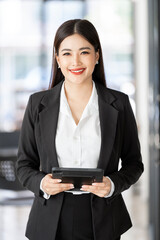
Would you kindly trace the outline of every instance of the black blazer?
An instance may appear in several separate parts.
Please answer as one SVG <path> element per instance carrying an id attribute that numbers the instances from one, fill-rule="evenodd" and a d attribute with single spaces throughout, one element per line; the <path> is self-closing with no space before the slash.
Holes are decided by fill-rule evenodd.
<path id="1" fill-rule="evenodd" d="M 95 82 L 98 95 L 98 99 L 102 140 L 100 154 L 98 164 L 98 168 L 104 169 L 104 175 L 111 178 L 115 185 L 115 190 L 113 196 L 108 198 L 101 198 L 95 195 L 91 194 L 91 205 L 92 209 L 95 240 L 104 240 L 106 239 L 113 240 L 129 229 L 132 225 L 129 215 L 122 197 L 121 192 L 127 189 L 138 180 L 143 171 L 143 166 L 141 156 L 136 124 L 135 119 L 129 101 L 128 96 L 117 91 L 106 88 L 100 84 Z M 55 137 L 59 110 L 60 102 L 60 92 L 63 81 L 51 89 L 33 94 L 30 98 L 25 113 L 20 135 L 17 166 L 17 172 L 19 179 L 24 186 L 35 194 L 35 199 L 30 214 L 27 226 L 26 235 L 30 240 L 54 240 L 55 238 L 58 221 L 63 201 L 64 192 L 50 197 L 49 201 L 44 199 L 40 190 L 40 184 L 41 180 L 46 174 L 51 173 L 52 167 L 57 167 L 58 163 L 55 146 Z M 118 171 L 119 158 L 122 160 L 122 168 Z"/>

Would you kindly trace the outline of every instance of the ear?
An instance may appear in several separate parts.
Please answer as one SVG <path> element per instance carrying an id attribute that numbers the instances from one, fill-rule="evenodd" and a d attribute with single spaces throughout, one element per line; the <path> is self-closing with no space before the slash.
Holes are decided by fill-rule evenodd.
<path id="1" fill-rule="evenodd" d="M 57 54 L 55 55 L 58 66 L 60 65 L 59 62 L 59 56 Z"/>
<path id="2" fill-rule="evenodd" d="M 96 63 L 99 59 L 99 48 L 98 51 L 96 53 Z"/>

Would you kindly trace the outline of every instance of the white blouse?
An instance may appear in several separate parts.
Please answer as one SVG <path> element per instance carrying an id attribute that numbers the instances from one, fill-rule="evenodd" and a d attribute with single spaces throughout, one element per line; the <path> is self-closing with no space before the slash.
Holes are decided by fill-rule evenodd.
<path id="1" fill-rule="evenodd" d="M 56 146 L 56 150 L 59 164 L 60 167 L 67 167 L 90 168 L 97 168 L 98 161 L 100 153 L 101 141 L 101 135 L 99 115 L 98 106 L 98 97 L 95 86 L 95 84 L 93 81 L 93 87 L 91 96 L 85 108 L 77 126 L 74 120 L 69 106 L 67 100 L 64 89 L 64 83 L 63 83 L 61 92 L 60 101 L 60 108 L 57 129 L 55 142 Z"/>

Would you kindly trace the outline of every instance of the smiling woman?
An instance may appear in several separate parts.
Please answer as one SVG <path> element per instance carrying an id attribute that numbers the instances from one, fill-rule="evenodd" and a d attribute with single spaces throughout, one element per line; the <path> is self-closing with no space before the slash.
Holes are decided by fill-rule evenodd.
<path id="1" fill-rule="evenodd" d="M 35 194 L 35 198 L 28 221 L 26 235 L 31 240 L 81 240 L 119 240 L 121 235 L 132 226 L 130 218 L 121 194 L 138 180 L 143 171 L 143 166 L 135 119 L 129 101 L 128 96 L 123 93 L 107 88 L 105 80 L 101 46 L 97 32 L 93 25 L 87 20 L 76 19 L 67 21 L 59 27 L 55 36 L 53 61 L 51 81 L 49 90 L 39 92 L 31 95 L 24 118 L 20 136 L 17 167 L 17 173 L 22 184 Z M 90 185 L 83 184 L 78 191 L 74 191 L 74 183 L 64 183 L 59 179 L 52 178 L 52 167 L 82 168 L 101 168 L 104 172 L 102 182 L 94 182 Z M 122 168 L 118 171 L 120 158 L 122 162 Z"/>
<path id="2" fill-rule="evenodd" d="M 85 38 L 80 35 L 76 33 L 64 39 L 60 45 L 58 53 L 56 56 L 57 61 L 60 68 L 65 78 L 66 84 L 69 80 L 69 82 L 76 83 L 81 83 L 85 81 L 92 81 L 92 74 L 94 70 L 96 62 L 98 61 L 99 57 L 99 53 L 94 48 Z"/>
<path id="3" fill-rule="evenodd" d="M 90 65 L 88 70 L 92 71 L 92 78 L 96 80 L 106 86 L 104 71 L 102 51 L 100 42 L 98 34 L 95 28 L 89 21 L 85 20 L 81 20 L 77 19 L 78 20 L 70 20 L 63 23 L 59 28 L 56 33 L 54 42 L 53 53 L 53 59 L 51 79 L 50 84 L 50 89 L 65 78 L 64 77 L 63 67 L 60 62 L 61 60 L 68 64 L 68 71 L 78 71 L 87 68 L 82 65 L 83 64 L 82 59 L 84 61 L 88 61 L 89 66 Z M 61 69 L 57 67 L 60 65 Z M 80 66 L 76 65 L 80 63 Z M 95 65 L 96 63 L 99 63 L 95 66 Z M 69 57 L 69 59 L 65 58 Z M 70 58 L 70 63 L 69 61 Z M 58 65 L 57 63 L 58 60 Z M 92 65 L 92 70 L 91 68 Z"/>

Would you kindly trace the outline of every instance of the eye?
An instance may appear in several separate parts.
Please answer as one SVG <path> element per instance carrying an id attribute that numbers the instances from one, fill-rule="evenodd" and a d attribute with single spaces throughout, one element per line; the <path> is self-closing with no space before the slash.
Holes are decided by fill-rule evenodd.
<path id="1" fill-rule="evenodd" d="M 81 52 L 82 56 L 83 55 L 89 54 L 89 52 L 85 51 Z"/>
<path id="2" fill-rule="evenodd" d="M 71 53 L 67 52 L 62 55 L 64 56 L 69 56 L 70 54 Z"/>

